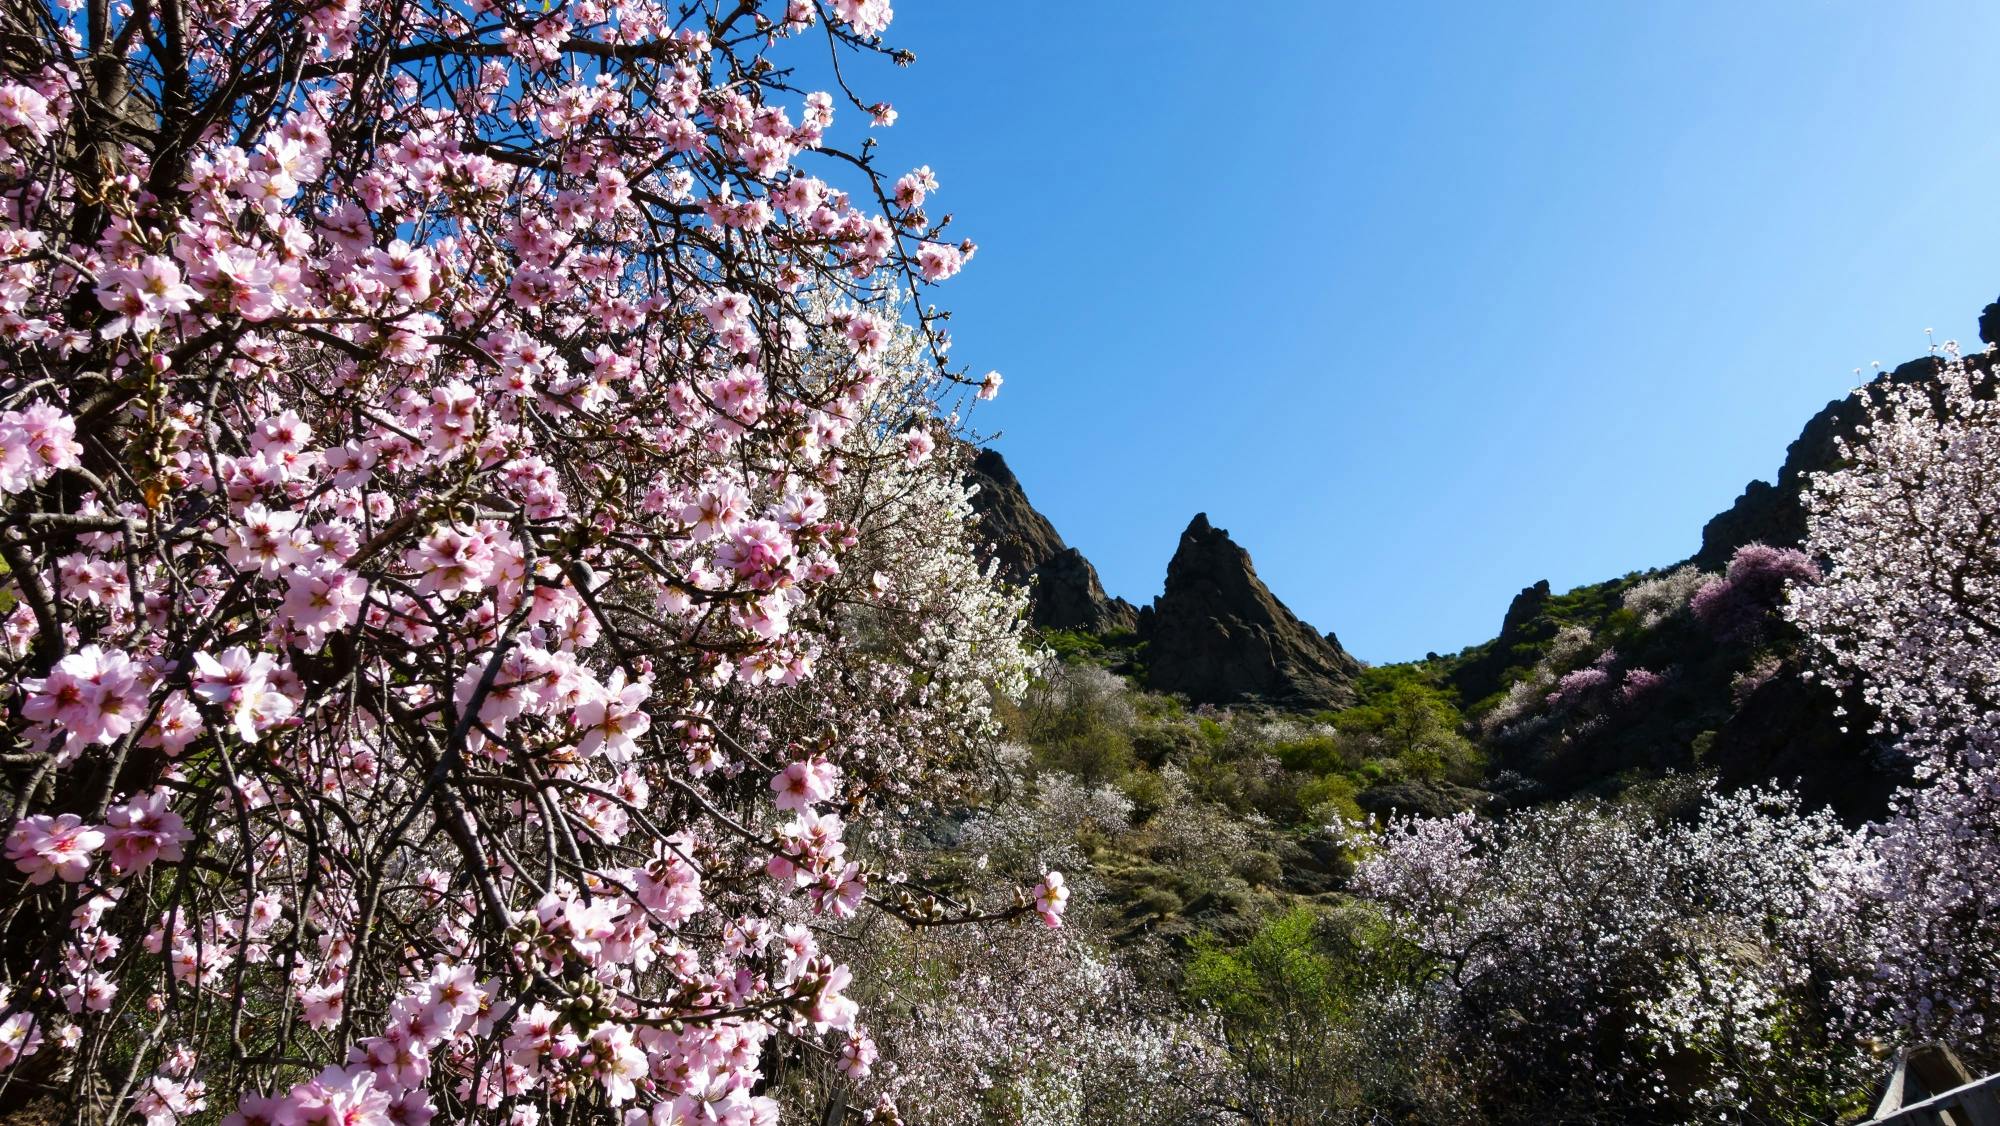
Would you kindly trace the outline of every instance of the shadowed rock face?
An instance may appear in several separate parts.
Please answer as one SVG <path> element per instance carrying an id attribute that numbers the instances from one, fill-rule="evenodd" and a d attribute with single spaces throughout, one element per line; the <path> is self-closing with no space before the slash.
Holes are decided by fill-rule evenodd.
<path id="1" fill-rule="evenodd" d="M 1000 577 L 1017 585 L 1032 585 L 1031 620 L 1038 628 L 1081 629 L 1099 633 L 1134 627 L 1137 613 L 1127 601 L 1107 597 L 1093 567 L 1079 551 L 1066 545 L 1048 520 L 1030 504 L 1021 485 L 998 451 L 978 450 L 967 473 L 967 480 L 978 487 L 972 503 L 981 520 L 981 538 L 990 546 L 991 556 L 998 561 Z"/>
<path id="2" fill-rule="evenodd" d="M 1182 693 L 1198 703 L 1265 702 L 1295 706 L 1340 706 L 1352 700 L 1349 684 L 1361 665 L 1343 650 L 1333 635 L 1321 636 L 1294 616 L 1258 579 L 1248 553 L 1200 513 L 1186 529 L 1168 569 L 1165 590 L 1142 619 L 1148 686 L 1159 691 Z"/>
<path id="3" fill-rule="evenodd" d="M 1868 413 L 1862 394 L 1852 394 L 1828 404 L 1807 423 L 1798 439 L 1791 444 L 1774 484 L 1759 480 L 1752 481 L 1730 509 L 1711 519 L 1702 531 L 1702 548 L 1690 561 L 1704 570 L 1723 570 L 1736 549 L 1753 541 L 1779 547 L 1799 547 L 1805 539 L 1807 519 L 1804 497 L 1814 473 L 1831 470 L 1840 464 L 1838 442 L 1852 439 Z M 1869 382 L 1867 388 L 1933 379 L 1940 367 L 1938 359 L 1927 356 L 1903 364 Z M 1980 320 L 1982 337 L 1990 344 L 2000 335 L 2000 302 L 1989 306 Z M 1972 365 L 1979 368 L 1993 361 L 1986 355 L 1968 357 Z"/>
<path id="4" fill-rule="evenodd" d="M 1464 701 L 1478 701 L 1505 687 L 1503 677 L 1514 661 L 1518 647 L 1545 642 L 1554 636 L 1558 626 L 1542 614 L 1552 595 L 1551 583 L 1543 579 L 1519 592 L 1512 600 L 1504 616 L 1500 633 L 1483 654 L 1463 662 L 1452 675 L 1452 682 Z"/>

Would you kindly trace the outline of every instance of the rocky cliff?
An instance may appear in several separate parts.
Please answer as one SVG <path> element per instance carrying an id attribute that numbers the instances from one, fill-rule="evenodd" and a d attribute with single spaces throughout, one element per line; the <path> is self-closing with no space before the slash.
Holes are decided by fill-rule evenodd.
<path id="1" fill-rule="evenodd" d="M 1005 580 L 1032 588 L 1031 619 L 1037 627 L 1052 629 L 1080 629 L 1098 633 L 1134 628 L 1137 611 L 1124 600 L 1107 596 L 1092 565 L 1077 549 L 1066 545 L 1049 521 L 1031 505 L 1020 482 L 997 451 L 986 449 L 975 453 L 966 478 L 978 488 L 972 502 L 981 519 L 981 533 Z"/>
<path id="2" fill-rule="evenodd" d="M 1702 546 L 1690 562 L 1705 570 L 1721 570 L 1737 548 L 1752 541 L 1790 548 L 1804 542 L 1806 519 L 1803 499 L 1812 474 L 1838 465 L 1838 441 L 1851 437 L 1864 416 L 1862 393 L 1830 402 L 1810 420 L 1790 447 L 1774 483 L 1753 480 L 1730 508 L 1711 519 L 1702 531 Z M 1939 361 L 1929 355 L 1903 364 L 1873 380 L 1869 386 L 1927 380 L 1938 371 Z M 1979 333 L 1984 344 L 2000 344 L 2000 302 L 1987 305 L 1979 320 Z M 1974 366 L 1992 362 L 1989 356 L 1972 356 Z"/>
<path id="3" fill-rule="evenodd" d="M 1833 468 L 1838 462 L 1838 442 L 1851 436 L 1866 414 L 1861 395 L 1852 394 L 1830 403 L 1811 418 L 1790 447 L 1774 483 L 1753 479 L 1729 509 L 1712 518 L 1703 528 L 1701 548 L 1691 561 L 1703 570 L 1720 571 L 1737 548 L 1753 541 L 1775 546 L 1794 547 L 1802 543 L 1806 533 L 1806 517 L 1803 499 L 1813 473 Z M 1938 361 L 1930 356 L 1903 364 L 1879 378 L 1877 382 L 1905 382 L 1931 378 L 1938 369 Z"/>
<path id="4" fill-rule="evenodd" d="M 1140 634 L 1146 642 L 1145 660 L 1147 685 L 1157 691 L 1180 693 L 1199 703 L 1263 702 L 1296 707 L 1343 706 L 1352 696 L 1349 683 L 1362 667 L 1331 634 L 1322 636 L 1299 620 L 1258 578 L 1248 553 L 1199 513 L 1182 535 L 1167 572 L 1165 591 L 1141 617 Z"/>

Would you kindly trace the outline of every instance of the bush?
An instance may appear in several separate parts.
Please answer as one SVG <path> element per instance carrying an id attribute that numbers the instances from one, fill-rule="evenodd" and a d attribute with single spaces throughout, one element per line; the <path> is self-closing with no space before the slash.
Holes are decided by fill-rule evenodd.
<path id="1" fill-rule="evenodd" d="M 1132 803 L 1135 820 L 1142 822 L 1148 820 L 1167 806 L 1170 796 L 1167 787 L 1158 774 L 1142 766 L 1132 770 L 1118 781 L 1118 787 Z"/>
<path id="2" fill-rule="evenodd" d="M 1353 780 L 1343 775 L 1328 775 L 1310 780 L 1300 787 L 1297 800 L 1308 821 L 1322 825 L 1330 824 L 1337 820 L 1352 824 L 1363 823 L 1367 818 L 1356 801 L 1358 790 Z"/>
<path id="3" fill-rule="evenodd" d="M 1331 733 L 1277 743 L 1270 751 L 1287 769 L 1318 775 L 1341 773 L 1357 769 L 1364 759 L 1355 741 Z"/>
<path id="4" fill-rule="evenodd" d="M 1091 726 L 1060 739 L 1043 744 L 1038 750 L 1038 763 L 1064 771 L 1091 785 L 1118 782 L 1133 770 L 1136 762 L 1130 738 L 1121 730 L 1107 726 Z"/>
<path id="5" fill-rule="evenodd" d="M 1239 857 L 1234 867 L 1235 873 L 1251 885 L 1257 887 L 1267 887 L 1278 883 L 1282 875 L 1282 866 L 1277 856 L 1269 852 L 1257 851 Z"/>
<path id="6" fill-rule="evenodd" d="M 1692 597 L 1688 606 L 1698 620 L 1725 639 L 1754 639 L 1763 634 L 1783 600 L 1788 586 L 1812 586 L 1824 577 L 1812 559 L 1796 549 L 1778 548 L 1755 542 L 1738 549 L 1730 561 L 1724 576 L 1707 582 Z"/>
<path id="7" fill-rule="evenodd" d="M 1415 747 L 1398 754 L 1397 763 L 1404 777 L 1412 780 L 1435 781 L 1443 778 L 1446 772 L 1446 764 L 1443 755 L 1428 747 Z"/>

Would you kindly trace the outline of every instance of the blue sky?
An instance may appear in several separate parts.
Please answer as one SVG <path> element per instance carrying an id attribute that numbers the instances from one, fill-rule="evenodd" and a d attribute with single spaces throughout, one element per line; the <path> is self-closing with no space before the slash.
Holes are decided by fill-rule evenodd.
<path id="1" fill-rule="evenodd" d="M 1378 663 L 1489 639 L 1514 591 L 1544 577 L 1559 589 L 1685 558 L 1704 524 L 1754 477 L 1771 477 L 1806 418 L 1856 383 L 1853 369 L 1921 354 L 1925 329 L 1974 342 L 1977 310 L 2000 292 L 2000 73 L 1980 53 L 2000 37 L 2000 4 L 1926 3 L 1012 4 L 903 0 L 889 39 L 918 53 L 914 69 L 867 68 L 860 89 L 896 103 L 902 121 L 880 137 L 890 166 L 930 163 L 943 184 L 934 200 L 982 250 L 946 289 L 961 364 L 1006 373 L 1005 391 L 974 414 L 1066 539 L 1096 563 L 1109 590 L 1141 603 L 1156 595 L 1180 530 L 1200 510 L 1251 550 L 1262 578 L 1302 617 Z"/>

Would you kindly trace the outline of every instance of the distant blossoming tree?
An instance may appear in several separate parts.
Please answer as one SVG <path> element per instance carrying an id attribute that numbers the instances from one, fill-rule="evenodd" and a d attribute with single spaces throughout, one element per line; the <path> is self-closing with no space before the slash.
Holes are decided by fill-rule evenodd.
<path id="1" fill-rule="evenodd" d="M 929 794 L 932 769 L 989 732 L 987 685 L 1020 686 L 1019 604 L 972 562 L 944 399 L 999 387 L 948 368 L 949 340 L 924 294 L 973 253 L 925 209 L 939 183 L 926 167 L 895 178 L 832 134 L 841 104 L 888 125 L 895 111 L 851 94 L 844 69 L 882 48 L 886 1 L 61 0 L 0 14 L 0 561 L 4 561 L 4 908 L 0 908 L 0 1105 L 46 1096 L 83 1121 L 402 1124 L 473 1121 L 776 1122 L 759 1076 L 779 1053 L 840 1052 L 856 1078 L 873 1058 L 843 968 L 800 922 L 878 909 L 917 924 L 1061 915 L 1068 891 L 1056 872 L 987 906 L 942 903 L 871 870 L 847 827 Z M 835 95 L 793 88 L 792 43 L 813 36 L 833 58 Z"/>
<path id="2" fill-rule="evenodd" d="M 1750 543 L 1736 550 L 1722 576 L 1708 580 L 1689 598 L 1688 607 L 1695 617 L 1724 638 L 1756 640 L 1784 603 L 1787 590 L 1812 585 L 1820 580 L 1820 570 L 1806 554 L 1795 549 L 1776 548 L 1760 543 Z"/>

